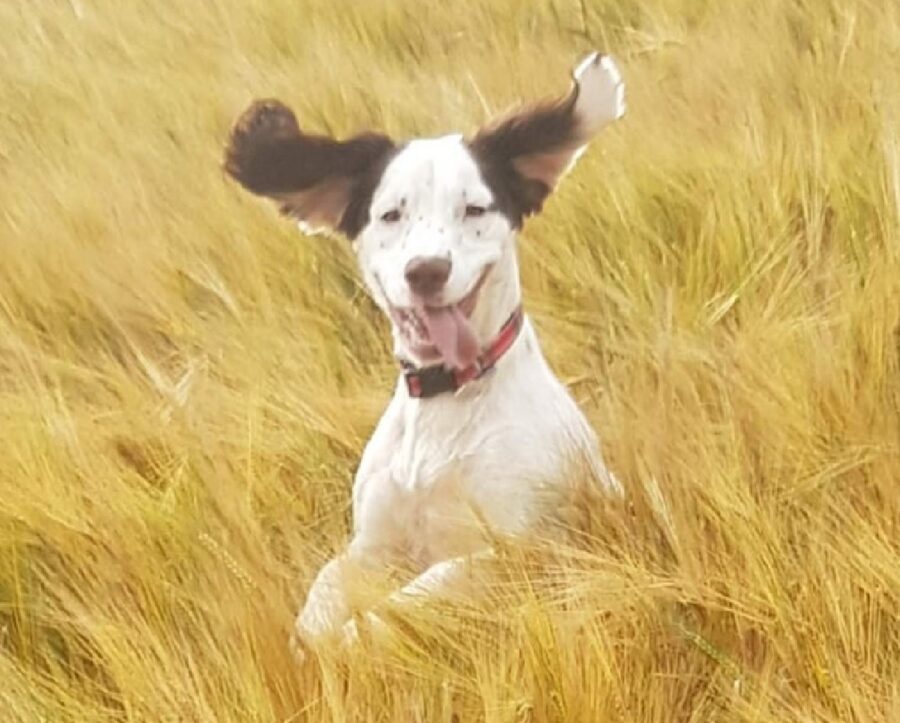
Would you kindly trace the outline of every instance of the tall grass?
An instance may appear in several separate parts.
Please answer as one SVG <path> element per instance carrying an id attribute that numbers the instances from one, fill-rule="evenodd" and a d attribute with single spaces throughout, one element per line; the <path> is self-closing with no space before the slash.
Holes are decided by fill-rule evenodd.
<path id="1" fill-rule="evenodd" d="M 900 721 L 900 63 L 900 6 L 867 0 L 540 0 L 205 1 L 5 0 L 0 6 L 0 715 L 3 721 L 713 721 Z M 628 81 L 629 115 L 595 144 L 521 240 L 526 301 L 554 368 L 570 385 L 604 441 L 607 458 L 630 492 L 627 510 L 607 510 L 592 500 L 581 511 L 590 535 L 569 542 L 513 544 L 485 602 L 436 604 L 404 612 L 391 639 L 296 667 L 285 646 L 294 613 L 316 568 L 346 541 L 351 473 L 395 376 L 384 322 L 360 289 L 349 250 L 339 242 L 303 236 L 225 180 L 218 163 L 229 124 L 254 96 L 278 96 L 294 107 L 306 127 L 343 134 L 374 125 L 400 137 L 471 129 L 518 100 L 564 90 L 572 63 L 594 46 L 616 54 Z"/>

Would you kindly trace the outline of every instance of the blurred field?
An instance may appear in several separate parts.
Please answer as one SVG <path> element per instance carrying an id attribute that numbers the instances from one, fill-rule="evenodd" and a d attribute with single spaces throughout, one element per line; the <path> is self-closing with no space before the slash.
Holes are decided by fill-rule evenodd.
<path id="1" fill-rule="evenodd" d="M 900 6 L 864 0 L 520 0 L 206 1 L 3 0 L 0 17 L 0 721 L 452 721 L 833 721 L 900 721 Z M 553 366 L 571 386 L 604 440 L 607 458 L 630 491 L 629 511 L 590 509 L 592 540 L 513 546 L 488 602 L 477 606 L 438 604 L 407 613 L 394 639 L 338 659 L 293 665 L 284 642 L 311 575 L 347 538 L 350 476 L 395 379 L 386 325 L 359 288 L 348 248 L 327 239 L 305 237 L 226 181 L 218 166 L 230 121 L 256 96 L 278 96 L 294 107 L 306 127 L 342 134 L 377 125 L 400 137 L 472 129 L 516 101 L 566 89 L 570 66 L 595 45 L 618 56 L 628 83 L 629 115 L 596 143 L 521 241 L 527 302 Z"/>

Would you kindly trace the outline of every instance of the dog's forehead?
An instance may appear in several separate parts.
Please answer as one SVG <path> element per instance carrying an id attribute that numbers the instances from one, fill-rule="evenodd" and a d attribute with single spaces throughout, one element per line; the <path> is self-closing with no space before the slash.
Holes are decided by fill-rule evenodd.
<path id="1" fill-rule="evenodd" d="M 486 189 L 477 164 L 460 134 L 439 137 L 415 139 L 407 143 L 392 160 L 385 170 L 375 196 L 398 194 L 410 195 L 416 192 L 442 191 L 447 192 Z"/>

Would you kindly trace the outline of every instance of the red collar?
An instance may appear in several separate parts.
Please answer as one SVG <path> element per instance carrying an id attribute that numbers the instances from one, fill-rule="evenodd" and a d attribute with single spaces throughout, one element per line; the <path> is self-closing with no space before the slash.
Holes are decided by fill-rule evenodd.
<path id="1" fill-rule="evenodd" d="M 419 368 L 401 359 L 401 364 L 410 397 L 419 398 L 429 398 L 447 392 L 454 392 L 466 384 L 481 377 L 488 372 L 511 347 L 519 335 L 523 321 L 523 310 L 520 304 L 502 327 L 492 342 L 473 364 L 462 369 L 448 369 L 441 365 Z"/>

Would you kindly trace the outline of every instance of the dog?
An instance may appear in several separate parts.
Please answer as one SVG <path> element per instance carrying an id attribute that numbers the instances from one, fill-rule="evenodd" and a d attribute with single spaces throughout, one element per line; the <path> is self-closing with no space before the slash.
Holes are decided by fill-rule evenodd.
<path id="1" fill-rule="evenodd" d="M 516 248 L 517 233 L 526 218 L 540 211 L 547 197 L 600 130 L 625 114 L 624 83 L 613 59 L 595 51 L 576 67 L 568 94 L 521 108 L 467 137 L 458 134 L 399 143 L 380 133 L 366 133 L 343 141 L 302 131 L 292 110 L 277 100 L 256 100 L 236 121 L 226 146 L 224 168 L 248 192 L 271 199 L 307 233 L 323 232 L 350 239 L 367 291 L 391 322 L 394 350 L 402 368 L 392 397 L 361 457 L 352 492 L 353 535 L 345 551 L 322 567 L 295 622 L 296 644 L 313 648 L 336 634 L 350 640 L 358 634 L 348 587 L 361 571 L 406 565 L 413 579 L 391 596 L 399 602 L 451 588 L 461 581 L 473 559 L 491 552 L 491 534 L 519 536 L 534 530 L 554 511 L 554 493 L 565 487 L 574 463 L 585 465 L 603 493 L 622 494 L 621 486 L 604 464 L 596 436 L 563 384 L 555 377 L 541 353 L 535 331 L 523 309 Z"/>

